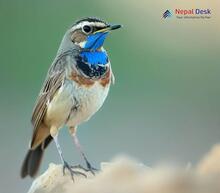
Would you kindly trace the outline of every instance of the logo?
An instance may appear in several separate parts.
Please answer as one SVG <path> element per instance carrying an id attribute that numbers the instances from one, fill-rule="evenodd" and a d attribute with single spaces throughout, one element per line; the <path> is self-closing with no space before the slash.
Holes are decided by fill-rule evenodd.
<path id="1" fill-rule="evenodd" d="M 211 9 L 200 9 L 196 8 L 198 9 L 175 9 L 175 14 L 178 15 L 211 15 Z"/>
<path id="2" fill-rule="evenodd" d="M 208 8 L 204 9 L 197 8 L 185 9 L 176 8 L 172 10 L 166 10 L 163 14 L 162 18 L 164 19 L 169 18 L 174 16 L 174 18 L 179 19 L 210 19 L 212 15 L 212 10 Z"/>
<path id="3" fill-rule="evenodd" d="M 166 18 L 170 18 L 172 15 L 172 13 L 168 10 L 166 10 L 163 14 L 163 18 L 165 19 Z"/>

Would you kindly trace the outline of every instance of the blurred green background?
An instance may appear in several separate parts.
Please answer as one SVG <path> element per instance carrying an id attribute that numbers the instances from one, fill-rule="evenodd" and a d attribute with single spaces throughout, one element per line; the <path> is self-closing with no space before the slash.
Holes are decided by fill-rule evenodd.
<path id="1" fill-rule="evenodd" d="M 0 57 L 1 61 L 0 80 L 0 123 L 0 191 L 5 193 L 20 192 L 27 192 L 32 180 L 28 179 L 22 180 L 19 177 L 20 166 L 26 152 L 32 131 L 30 119 L 34 104 L 49 67 L 55 55 L 64 32 L 76 19 L 86 16 L 96 16 L 113 23 L 119 23 L 124 25 L 123 29 L 111 34 L 106 41 L 105 46 L 111 58 L 112 65 L 116 79 L 116 84 L 112 87 L 108 98 L 102 109 L 88 122 L 80 126 L 78 133 L 79 138 L 90 160 L 98 168 L 101 161 L 108 161 L 117 154 L 127 154 L 137 158 L 146 165 L 150 166 L 160 161 L 167 161 L 171 160 L 185 165 L 189 160 L 195 164 L 212 145 L 220 141 L 220 50 L 220 4 L 219 0 L 189 1 L 178 1 L 129 0 L 94 1 L 60 0 L 0 0 Z M 171 10 L 177 8 L 212 8 L 212 18 L 208 20 L 179 20 L 174 17 L 164 20 L 161 16 L 166 9 Z M 60 133 L 60 142 L 67 160 L 75 164 L 82 162 L 66 129 Z M 40 174 L 47 168 L 50 162 L 61 163 L 53 143 L 46 151 Z"/>

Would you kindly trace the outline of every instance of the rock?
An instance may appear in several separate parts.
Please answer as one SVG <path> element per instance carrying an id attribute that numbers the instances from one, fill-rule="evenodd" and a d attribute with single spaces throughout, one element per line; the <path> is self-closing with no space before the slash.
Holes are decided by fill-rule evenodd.
<path id="1" fill-rule="evenodd" d="M 219 163 L 220 156 L 219 151 L 214 151 L 220 148 L 218 145 L 211 153 L 210 156 L 206 157 L 197 167 L 189 166 L 183 168 L 171 166 L 156 166 L 152 168 L 147 167 L 129 158 L 124 157 L 116 159 L 108 163 L 101 163 L 101 170 L 94 177 L 90 172 L 86 172 L 87 178 L 80 175 L 74 177 L 74 183 L 70 175 L 67 170 L 65 176 L 63 176 L 61 165 L 50 164 L 48 170 L 34 181 L 28 193 L 162 193 L 220 193 L 220 172 L 219 168 L 220 162 Z M 204 173 L 202 168 L 206 165 L 210 166 L 214 163 L 209 172 Z M 214 161 L 218 159 L 218 163 Z M 211 160 L 213 161 L 206 161 Z"/>

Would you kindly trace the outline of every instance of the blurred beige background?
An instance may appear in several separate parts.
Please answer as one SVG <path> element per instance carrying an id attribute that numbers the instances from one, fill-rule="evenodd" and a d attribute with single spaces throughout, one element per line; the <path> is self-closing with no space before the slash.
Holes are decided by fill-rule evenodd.
<path id="1" fill-rule="evenodd" d="M 181 164 L 185 164 L 189 161 L 195 162 L 216 143 L 220 141 L 220 61 L 220 4 L 218 0 L 177 1 L 129 0 L 96 1 L 52 0 L 22 0 L 18 1 L 6 0 L 0 0 L 0 56 L 1 60 L 0 81 L 0 124 L 0 191 L 5 193 L 18 192 L 26 192 L 32 180 L 28 179 L 21 180 L 19 176 L 20 165 L 26 152 L 32 130 L 30 122 L 31 112 L 47 71 L 55 55 L 64 32 L 76 19 L 86 16 L 97 16 L 110 22 L 123 24 L 125 28 L 110 35 L 107 40 L 105 46 L 110 56 L 117 83 L 112 88 L 109 96 L 104 106 L 89 122 L 82 125 L 78 131 L 78 135 L 90 160 L 98 167 L 101 161 L 107 161 L 117 154 L 128 154 L 135 157 L 150 166 L 159 161 L 174 161 Z M 174 17 L 164 20 L 161 16 L 166 9 L 172 10 L 176 8 L 210 8 L 212 12 L 212 18 L 208 20 L 178 20 Z M 74 164 L 81 162 L 70 137 L 65 129 L 60 133 L 60 140 L 66 159 Z M 41 169 L 41 174 L 47 167 L 50 162 L 59 163 L 59 158 L 53 143 L 46 152 Z"/>

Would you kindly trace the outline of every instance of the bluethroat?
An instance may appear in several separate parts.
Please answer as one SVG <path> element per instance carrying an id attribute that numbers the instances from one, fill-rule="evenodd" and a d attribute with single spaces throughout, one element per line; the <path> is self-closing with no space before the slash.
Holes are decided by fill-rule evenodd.
<path id="1" fill-rule="evenodd" d="M 64 36 L 61 43 L 56 56 L 49 70 L 42 88 L 37 99 L 33 112 L 31 121 L 33 126 L 33 132 L 29 149 L 23 162 L 21 173 L 22 178 L 29 176 L 34 177 L 38 171 L 44 151 L 53 139 L 54 140 L 60 157 L 63 164 L 63 173 L 67 168 L 73 178 L 73 174 L 84 174 L 75 169 L 65 161 L 61 148 L 58 141 L 58 134 L 60 129 L 67 126 L 75 144 L 86 164 L 87 168 L 80 167 L 93 173 L 95 169 L 91 165 L 83 152 L 76 134 L 77 128 L 80 124 L 86 121 L 100 109 L 104 102 L 108 94 L 111 82 L 114 82 L 114 77 L 106 50 L 102 47 L 108 34 L 113 30 L 120 28 L 122 25 L 112 25 L 100 19 L 92 17 L 88 17 L 75 22 L 67 31 Z"/>

